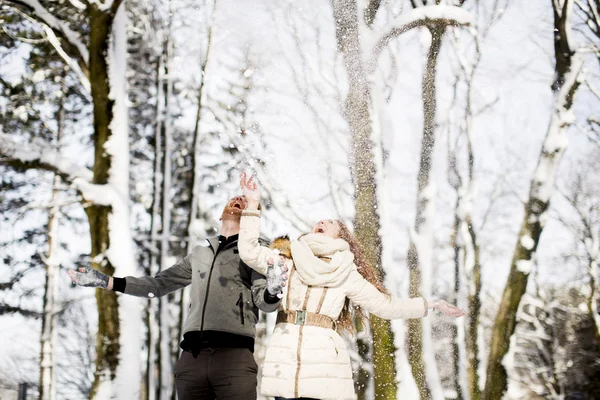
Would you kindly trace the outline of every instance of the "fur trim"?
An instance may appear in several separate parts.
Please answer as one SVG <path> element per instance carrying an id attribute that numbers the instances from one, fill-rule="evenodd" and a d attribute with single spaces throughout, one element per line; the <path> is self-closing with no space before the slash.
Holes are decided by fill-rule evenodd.
<path id="1" fill-rule="evenodd" d="M 274 239 L 270 245 L 269 248 L 276 250 L 278 250 L 281 255 L 289 259 L 292 259 L 290 240 L 288 236 L 281 236 Z"/>

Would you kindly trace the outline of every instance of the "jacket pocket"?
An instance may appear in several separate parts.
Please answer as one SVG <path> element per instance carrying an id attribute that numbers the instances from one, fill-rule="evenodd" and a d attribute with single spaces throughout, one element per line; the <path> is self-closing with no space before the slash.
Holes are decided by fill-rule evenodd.
<path id="1" fill-rule="evenodd" d="M 241 291 L 237 302 L 236 305 L 239 306 L 240 316 L 240 321 L 243 326 L 244 324 L 244 303 L 243 294 Z"/>

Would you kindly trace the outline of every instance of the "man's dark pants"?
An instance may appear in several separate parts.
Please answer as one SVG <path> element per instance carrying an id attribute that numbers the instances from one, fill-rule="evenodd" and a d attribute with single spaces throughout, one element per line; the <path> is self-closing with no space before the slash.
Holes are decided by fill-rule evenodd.
<path id="1" fill-rule="evenodd" d="M 196 359 L 189 351 L 183 351 L 174 369 L 178 400 L 256 400 L 257 376 L 257 366 L 252 352 L 246 348 L 207 348 L 201 350 Z"/>

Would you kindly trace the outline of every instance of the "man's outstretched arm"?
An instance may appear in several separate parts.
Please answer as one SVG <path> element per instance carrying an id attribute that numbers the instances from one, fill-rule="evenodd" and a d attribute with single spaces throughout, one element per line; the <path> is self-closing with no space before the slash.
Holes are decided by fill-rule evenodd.
<path id="1" fill-rule="evenodd" d="M 77 271 L 73 270 L 68 271 L 73 282 L 81 286 L 101 288 L 112 290 L 139 297 L 160 297 L 181 288 L 185 287 L 191 283 L 192 271 L 190 261 L 192 256 L 187 256 L 179 262 L 171 267 L 161 272 L 154 277 L 147 276 L 141 277 L 134 277 L 130 276 L 122 278 L 108 276 L 96 270 L 89 267 L 85 268 L 81 268 Z"/>

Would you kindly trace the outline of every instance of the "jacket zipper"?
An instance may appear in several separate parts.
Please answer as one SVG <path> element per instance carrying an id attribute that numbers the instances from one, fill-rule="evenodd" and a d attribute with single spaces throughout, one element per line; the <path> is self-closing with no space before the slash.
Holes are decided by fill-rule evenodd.
<path id="1" fill-rule="evenodd" d="M 236 305 L 238 305 L 240 310 L 240 316 L 241 324 L 244 325 L 244 309 L 243 294 L 241 291 L 237 302 Z"/>
<path id="2" fill-rule="evenodd" d="M 205 314 L 211 281 L 211 278 L 215 263 L 217 257 L 220 252 L 229 249 L 234 243 L 237 244 L 237 241 L 235 241 L 227 246 L 220 248 L 220 244 L 214 255 L 213 259 L 209 273 L 205 297 L 203 306 L 202 311 L 202 315 L 200 331 L 201 333 L 201 339 L 204 330 L 204 326 Z M 215 249 L 209 241 L 209 245 L 212 250 L 215 251 Z"/>
<path id="3" fill-rule="evenodd" d="M 202 337 L 204 325 L 205 313 L 209 292 L 211 282 L 211 278 L 215 263 L 217 256 L 219 253 L 219 249 L 217 249 L 213 258 L 211 266 L 208 277 L 206 292 L 203 306 L 202 311 L 202 315 L 201 326 L 200 330 L 201 334 L 200 336 Z M 214 250 L 213 246 L 209 243 L 210 247 Z"/>

